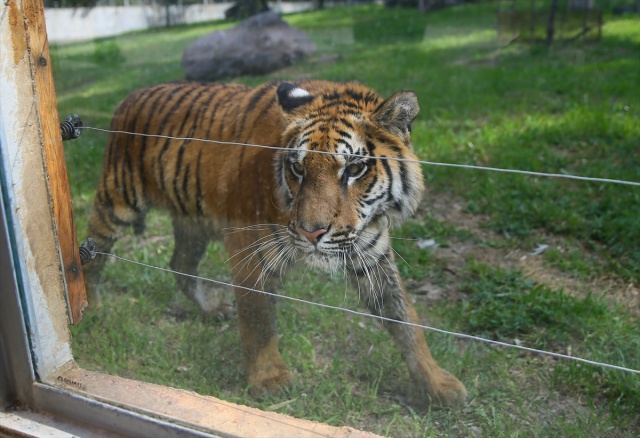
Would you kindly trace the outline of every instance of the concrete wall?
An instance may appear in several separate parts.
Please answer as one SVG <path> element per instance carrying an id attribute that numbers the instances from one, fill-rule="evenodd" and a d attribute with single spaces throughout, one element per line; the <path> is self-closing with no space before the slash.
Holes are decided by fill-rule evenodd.
<path id="1" fill-rule="evenodd" d="M 167 22 L 165 6 L 155 5 L 145 6 L 111 6 L 88 8 L 49 8 L 45 10 L 45 17 L 49 42 L 64 42 L 88 40 L 96 38 L 112 36 L 136 30 L 141 30 L 159 26 L 164 26 Z M 184 6 L 171 6 L 169 10 L 169 23 L 174 24 L 183 23 L 187 24 L 224 18 L 224 13 L 233 3 L 216 3 Z M 283 13 L 298 12 L 311 9 L 313 2 L 282 2 L 270 3 L 272 10 Z"/>

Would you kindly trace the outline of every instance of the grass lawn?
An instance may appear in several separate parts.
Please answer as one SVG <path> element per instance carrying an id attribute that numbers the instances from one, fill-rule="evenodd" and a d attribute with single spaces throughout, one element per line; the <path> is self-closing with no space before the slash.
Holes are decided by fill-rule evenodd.
<path id="1" fill-rule="evenodd" d="M 236 319 L 224 322 L 204 318 L 188 300 L 176 292 L 172 275 L 114 260 L 105 269 L 105 305 L 73 329 L 73 354 L 83 367 L 214 395 L 231 401 L 337 425 L 347 425 L 397 437 L 502 436 L 593 436 L 630 437 L 640 435 L 640 376 L 431 333 L 427 336 L 435 358 L 467 384 L 471 402 L 461 410 L 433 409 L 426 412 L 413 409 L 407 396 L 411 383 L 397 351 L 381 325 L 367 318 L 279 300 L 279 326 L 283 355 L 296 379 L 289 392 L 257 399 L 247 396 Z M 446 9 L 421 16 L 415 10 L 362 6 L 290 15 L 285 20 L 306 31 L 319 48 L 317 54 L 296 66 L 262 77 L 233 78 L 252 85 L 273 79 L 315 78 L 363 82 L 386 96 L 402 88 L 417 91 L 422 111 L 413 126 L 413 142 L 420 157 L 427 160 L 640 181 L 640 16 L 606 16 L 600 44 L 560 44 L 550 47 L 503 42 L 496 38 L 494 4 L 478 4 Z M 417 216 L 395 233 L 394 247 L 405 261 L 398 265 L 424 322 L 442 328 L 640 369 L 640 188 L 636 187 L 424 166 L 428 189 Z M 60 117 L 77 112 L 88 126 L 106 128 L 117 103 L 136 87 L 181 78 L 181 51 L 200 36 L 230 24 L 212 23 L 149 31 L 96 41 L 52 47 Z M 100 171 L 106 134 L 86 130 L 80 139 L 65 144 L 79 240 L 85 239 L 86 222 Z M 148 215 L 148 230 L 140 239 L 128 234 L 115 245 L 113 253 L 157 266 L 168 267 L 173 244 L 168 216 L 158 212 Z M 329 278 L 302 271 L 287 278 L 281 294 L 359 310 L 357 294 L 346 292 L 344 278 Z M 227 281 L 231 278 L 222 244 L 211 244 L 200 274 Z M 415 239 L 434 239 L 438 246 L 419 250 Z M 533 254 L 540 244 L 548 245 L 545 252 Z"/>

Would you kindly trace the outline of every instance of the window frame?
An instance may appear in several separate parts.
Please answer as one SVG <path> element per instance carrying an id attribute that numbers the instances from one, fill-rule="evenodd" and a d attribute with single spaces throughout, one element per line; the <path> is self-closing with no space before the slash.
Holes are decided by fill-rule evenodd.
<path id="1" fill-rule="evenodd" d="M 337 427 L 239 405 L 187 391 L 84 370 L 78 367 L 73 360 L 68 322 L 78 322 L 85 303 L 85 294 L 61 139 L 42 0 L 9 0 L 0 5 L 0 180 L 0 303 L 0 434 L 17 430 L 2 420 L 13 412 L 34 410 L 74 424 L 83 424 L 86 431 L 100 429 L 128 436 L 154 437 L 253 436 L 259 431 L 260 437 L 307 436 L 357 437 L 376 436 L 348 427 Z"/>

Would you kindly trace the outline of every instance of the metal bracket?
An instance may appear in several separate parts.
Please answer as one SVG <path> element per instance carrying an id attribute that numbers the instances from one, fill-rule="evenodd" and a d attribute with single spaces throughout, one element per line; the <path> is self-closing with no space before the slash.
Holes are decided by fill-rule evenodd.
<path id="1" fill-rule="evenodd" d="M 80 136 L 81 132 L 81 128 L 83 127 L 83 123 L 81 119 L 77 114 L 74 114 L 69 116 L 62 122 L 60 124 L 61 133 L 63 141 L 76 139 Z"/>

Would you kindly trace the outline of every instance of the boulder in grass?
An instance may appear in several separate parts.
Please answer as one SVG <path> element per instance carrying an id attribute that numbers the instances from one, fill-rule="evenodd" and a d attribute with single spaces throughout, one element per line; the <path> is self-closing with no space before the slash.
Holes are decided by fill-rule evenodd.
<path id="1" fill-rule="evenodd" d="M 303 31 L 290 26 L 275 13 L 268 11 L 251 17 L 232 28 L 211 33 L 201 38 L 186 48 L 183 54 L 182 63 L 187 80 L 211 81 L 242 75 L 258 75 L 268 73 L 291 65 L 315 52 L 316 48 Z"/>

